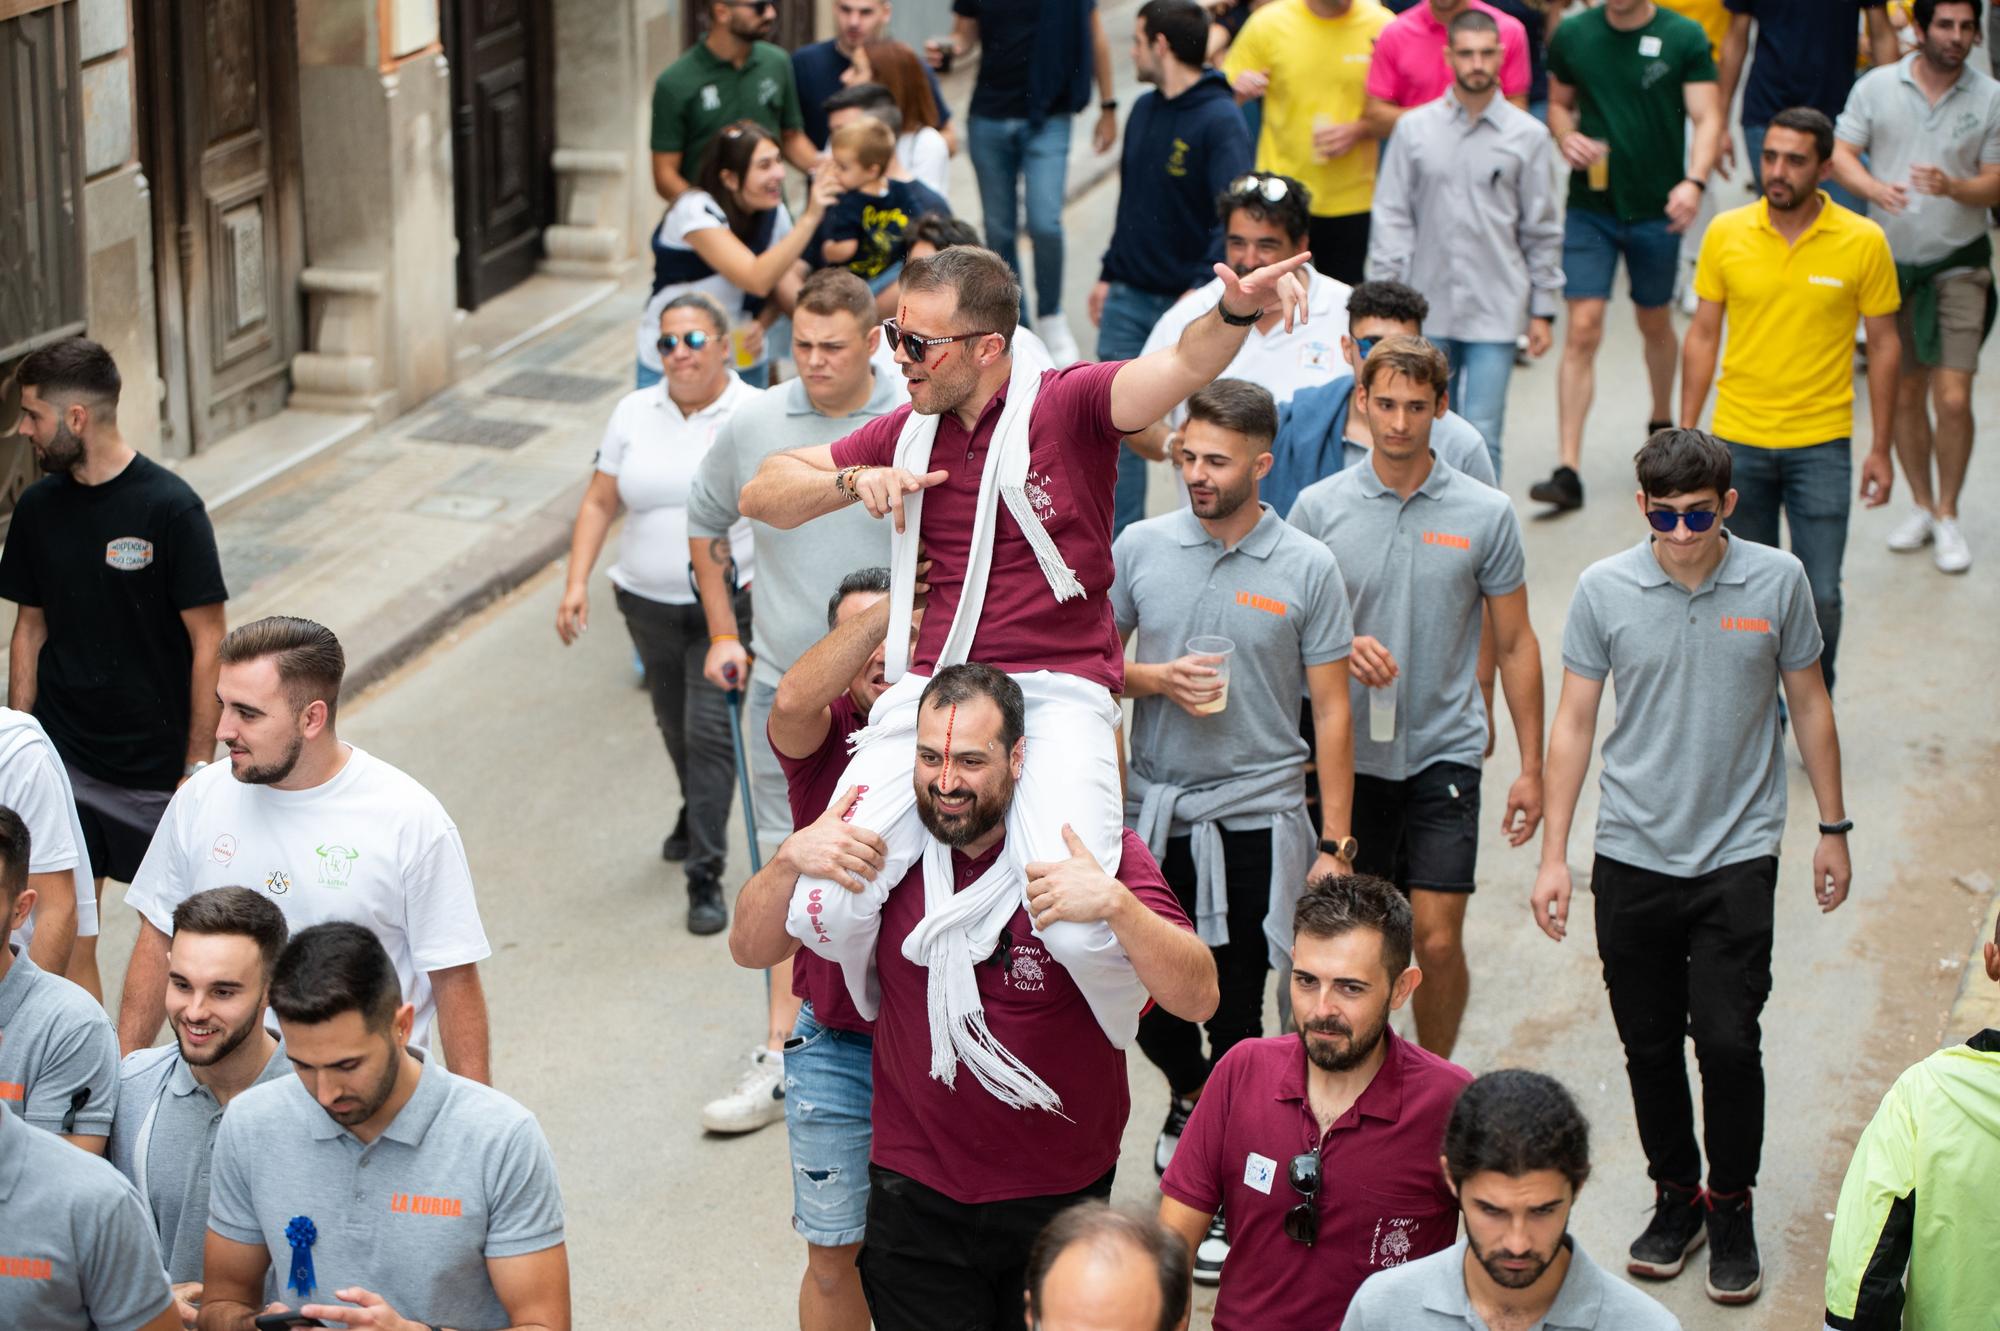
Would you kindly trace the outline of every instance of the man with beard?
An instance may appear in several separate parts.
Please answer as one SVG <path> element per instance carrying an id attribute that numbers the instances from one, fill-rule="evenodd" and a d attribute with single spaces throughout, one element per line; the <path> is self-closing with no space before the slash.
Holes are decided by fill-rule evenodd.
<path id="1" fill-rule="evenodd" d="M 1207 1024 L 1209 1050 L 1204 1056 L 1201 1029 L 1156 1007 L 1140 1019 L 1139 1046 L 1168 1079 L 1171 1103 L 1156 1146 L 1154 1171 L 1163 1172 L 1214 1065 L 1237 1043 L 1261 1036 L 1267 971 L 1285 964 L 1293 902 L 1308 878 L 1340 871 L 1341 859 L 1356 854 L 1348 827 L 1354 756 L 1347 680 L 1352 624 L 1341 571 L 1327 548 L 1259 501 L 1259 478 L 1269 469 L 1278 413 L 1267 390 L 1242 380 L 1221 379 L 1191 397 L 1178 452 L 1192 507 L 1134 524 L 1113 546 L 1120 574 L 1112 593 L 1119 629 L 1137 638 L 1124 693 L 1136 701 L 1126 795 L 1126 819 L 1160 862 L 1163 874 L 1216 958 L 1221 1005 Z M 1221 1217 L 1196 1258 L 1195 1279 L 1211 1284 L 1225 1252 Z M 1324 798 L 1318 826 L 1305 813 L 1305 765 L 1314 754 Z M 1311 750 L 1292 719 L 1308 694 L 1315 743 Z"/>
<path id="2" fill-rule="evenodd" d="M 433 795 L 401 771 L 336 737 L 335 717 L 345 657 L 333 632 L 308 620 L 277 615 L 235 629 L 220 646 L 221 740 L 230 761 L 205 770 L 176 795 L 125 899 L 141 916 L 118 1015 L 124 1053 L 152 1044 L 165 1013 L 172 914 L 179 902 L 207 888 L 248 882 L 279 906 L 294 930 L 329 920 L 352 919 L 379 931 L 417 1016 L 413 1041 L 426 1048 L 434 1010 L 446 1059 L 458 1074 L 482 1082 L 489 1078 L 487 1009 L 476 964 L 490 954 L 459 832 Z"/>
<path id="3" fill-rule="evenodd" d="M 1679 1331 L 1680 1322 L 1655 1301 L 1607 1273 L 1589 1258 L 1567 1228 L 1579 1191 L 1590 1174 L 1588 1124 L 1563 1085 L 1540 1073 L 1508 1068 L 1479 1077 L 1461 1093 L 1446 1128 L 1441 1161 L 1465 1225 L 1465 1236 L 1450 1248 L 1381 1272 L 1366 1281 L 1349 1307 L 1342 1331 L 1462 1331 L 1466 1327 L 1560 1327 L 1570 1331 Z"/>
<path id="4" fill-rule="evenodd" d="M 19 366 L 23 430 L 47 476 L 20 495 L 0 557 L 0 597 L 18 603 L 10 651 L 8 706 L 35 714 L 67 769 L 99 901 L 106 878 L 130 883 L 175 788 L 214 757 L 216 649 L 225 631 L 225 589 L 212 528 L 201 500 L 184 480 L 128 446 L 116 425 L 121 376 L 109 353 L 95 342 L 73 336 L 30 354 Z M 78 930 L 66 973 L 95 996 L 99 990 L 95 924 Z"/>
<path id="5" fill-rule="evenodd" d="M 1372 1272 L 1447 1248 L 1455 1236 L 1457 1215 L 1436 1155 L 1453 1103 L 1472 1076 L 1463 1069 L 1397 1037 L 1387 1023 L 1424 978 L 1411 962 L 1412 918 L 1408 903 L 1393 885 L 1375 877 L 1350 875 L 1315 879 L 1299 899 L 1294 915 L 1290 994 L 1299 1033 L 1241 1042 L 1214 1069 L 1162 1182 L 1161 1219 L 1194 1249 L 1220 1208 L 1229 1214 L 1230 1246 L 1212 1319 L 1215 1331 L 1338 1326 L 1355 1291 Z"/>
<path id="6" fill-rule="evenodd" d="M 778 139 L 786 159 L 808 174 L 819 164 L 820 154 L 806 133 L 791 60 L 783 49 L 767 40 L 776 27 L 776 0 L 712 0 L 703 6 L 710 21 L 704 37 L 658 75 L 652 96 L 650 142 L 655 190 L 669 205 L 689 189 L 710 145 L 726 126 L 745 118 L 761 124 Z"/>
<path id="7" fill-rule="evenodd" d="M 1882 226 L 1835 203 L 1821 187 L 1832 166 L 1835 126 L 1815 108 L 1792 108 L 1773 115 L 1762 142 L 1763 199 L 1716 216 L 1703 241 L 1695 277 L 1699 306 L 1685 336 L 1680 426 L 1696 430 L 1715 374 L 1725 319 L 1729 328 L 1712 428 L 1731 453 L 1737 503 L 1728 523 L 1731 533 L 1763 545 L 1778 546 L 1782 512 L 1792 551 L 1805 567 L 1824 644 L 1820 662 L 1829 693 L 1835 685 L 1835 657 L 1842 629 L 1841 571 L 1847 539 L 1853 450 L 1853 329 L 1864 322 L 1872 434 L 1857 488 L 1867 508 L 1887 504 L 1893 483 L 1892 450 L 1901 355 L 1897 318 L 1900 301 L 1894 257 Z"/>
<path id="8" fill-rule="evenodd" d="M 1867 200 L 1894 253 L 1904 306 L 1897 319 L 1902 344 L 1895 444 L 1914 503 L 1910 513 L 1887 538 L 1892 551 L 1911 552 L 1933 542 L 1935 566 L 1947 574 L 1967 571 L 1972 555 L 1958 524 L 1958 502 L 1973 447 L 1972 379 L 1996 310 L 1987 210 L 2000 202 L 2000 82 L 1965 64 L 1980 36 L 1982 4 L 1977 0 L 1915 0 L 1910 23 L 1919 36 L 1919 48 L 1893 65 L 1872 70 L 1857 83 L 1836 123 L 1832 178 Z"/>
<path id="9" fill-rule="evenodd" d="M 571 1310 L 563 1209 L 552 1154 L 533 1114 L 500 1092 L 455 1075 L 410 1046 L 415 1010 L 400 994 L 396 967 L 375 934 L 357 923 L 335 922 L 304 929 L 285 947 L 270 982 L 270 1002 L 297 1074 L 242 1093 L 224 1118 L 216 1149 L 205 1256 L 205 1294 L 198 1321 L 201 1331 L 253 1331 L 268 1275 L 277 1274 L 282 1304 L 307 1318 L 376 1331 L 405 1331 L 412 1327 L 569 1329 Z"/>
<path id="10" fill-rule="evenodd" d="M 267 1029 L 264 1021 L 269 980 L 289 933 L 282 910 L 250 889 L 234 886 L 198 892 L 174 908 L 166 1008 L 175 1043 L 128 1054 L 120 1065 L 118 1110 L 107 1147 L 107 1157 L 136 1187 L 159 1241 L 159 1250 L 184 1321 L 192 1325 L 202 1294 L 202 1257 L 208 1217 L 210 1163 L 224 1111 L 238 1094 L 290 1071 L 282 1045 Z"/>
<path id="11" fill-rule="evenodd" d="M 880 1002 L 872 1048 L 873 1130 L 861 1279 L 875 1325 L 885 1331 L 1018 1326 L 1029 1248 L 1048 1220 L 1077 1201 L 1108 1196 L 1129 1106 L 1124 1055 L 1102 1031 L 1079 982 L 1080 967 L 1125 970 L 1163 1007 L 1189 1020 L 1205 1020 L 1217 1003 L 1215 967 L 1141 842 L 1123 833 L 1119 875 L 1108 874 L 1066 824 L 1067 860 L 1017 865 L 1007 853 L 1007 813 L 1029 757 L 1022 690 L 998 668 L 967 664 L 945 668 L 930 680 L 921 698 L 913 797 L 930 846 L 887 897 L 880 916 Z M 1103 951 L 1065 961 L 1045 939 L 1060 922 L 1102 924 L 1113 943 Z M 817 912 L 826 893 L 853 892 L 882 870 L 879 838 L 865 844 L 806 907 Z M 791 945 L 774 899 L 752 945 L 736 952 L 743 964 L 766 965 Z M 849 814 L 859 793 L 848 784 L 833 807 Z"/>

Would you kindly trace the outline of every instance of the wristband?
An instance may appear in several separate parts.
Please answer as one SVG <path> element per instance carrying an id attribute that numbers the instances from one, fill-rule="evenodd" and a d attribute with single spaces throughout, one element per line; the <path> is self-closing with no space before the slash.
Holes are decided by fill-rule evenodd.
<path id="1" fill-rule="evenodd" d="M 1707 184 L 1705 180 L 1698 179 L 1691 176 L 1683 177 L 1683 183 L 1690 183 L 1695 185 L 1697 189 L 1705 193 L 1707 188 Z"/>
<path id="2" fill-rule="evenodd" d="M 1247 315 L 1232 314 L 1218 297 L 1216 312 L 1225 324 L 1234 327 L 1252 327 L 1264 317 L 1264 312 L 1261 308 Z"/>
<path id="3" fill-rule="evenodd" d="M 724 633 L 722 634 L 712 634 L 709 639 L 712 644 L 721 641 L 727 640 L 740 642 L 740 635 L 733 633 Z"/>
<path id="4" fill-rule="evenodd" d="M 1822 835 L 1843 835 L 1851 831 L 1854 825 L 1852 818 L 1846 818 L 1834 823 L 1821 822 L 1818 826 Z"/>
<path id="5" fill-rule="evenodd" d="M 1117 111 L 1120 102 L 1115 98 L 1111 98 L 1100 101 L 1100 110 L 1110 112 Z"/>

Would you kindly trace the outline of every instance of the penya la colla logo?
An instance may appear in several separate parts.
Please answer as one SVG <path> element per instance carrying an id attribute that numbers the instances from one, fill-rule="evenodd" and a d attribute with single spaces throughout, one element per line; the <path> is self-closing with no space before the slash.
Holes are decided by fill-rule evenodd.
<path id="1" fill-rule="evenodd" d="M 344 846 L 323 844 L 315 848 L 318 859 L 317 881 L 320 885 L 343 890 L 348 887 L 354 862 L 359 858 L 359 851 Z"/>

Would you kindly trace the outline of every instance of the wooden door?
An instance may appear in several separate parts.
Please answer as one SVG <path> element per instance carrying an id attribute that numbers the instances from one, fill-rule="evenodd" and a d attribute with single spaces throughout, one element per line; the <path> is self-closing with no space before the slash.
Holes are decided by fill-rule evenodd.
<path id="1" fill-rule="evenodd" d="M 541 254 L 541 232 L 552 216 L 553 197 L 550 161 L 554 149 L 548 0 L 447 0 L 443 13 L 452 102 L 456 227 L 458 242 L 457 286 L 460 307 L 471 310 L 530 275 Z"/>
<path id="2" fill-rule="evenodd" d="M 297 285 L 304 243 L 299 199 L 295 37 L 290 0 L 160 0 L 143 35 L 151 46 L 152 104 L 162 115 L 164 132 L 149 139 L 148 163 L 161 203 L 158 219 L 168 227 L 156 250 L 162 260 L 163 371 L 169 383 L 168 424 L 189 429 L 189 448 L 198 448 L 282 409 L 288 392 L 290 361 L 298 349 L 302 320 Z"/>

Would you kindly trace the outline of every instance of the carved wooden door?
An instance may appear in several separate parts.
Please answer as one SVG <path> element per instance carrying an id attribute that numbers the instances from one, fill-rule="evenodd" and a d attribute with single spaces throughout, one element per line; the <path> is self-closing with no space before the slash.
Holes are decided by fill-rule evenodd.
<path id="1" fill-rule="evenodd" d="M 551 156 L 554 149 L 548 0 L 447 0 L 443 13 L 452 98 L 459 304 L 469 310 L 530 276 L 541 254 L 541 230 L 550 221 L 552 202 Z"/>

